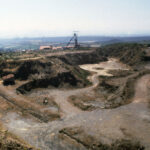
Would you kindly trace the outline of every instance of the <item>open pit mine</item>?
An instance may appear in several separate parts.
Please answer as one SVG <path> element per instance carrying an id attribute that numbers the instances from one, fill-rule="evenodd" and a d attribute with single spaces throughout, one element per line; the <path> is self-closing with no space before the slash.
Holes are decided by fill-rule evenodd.
<path id="1" fill-rule="evenodd" d="M 46 51 L 42 53 L 38 51 L 33 53 L 24 54 L 20 56 L 18 54 L 18 59 L 4 60 L 0 62 L 0 149 L 9 150 L 150 150 L 150 48 L 145 44 L 127 44 L 115 44 L 103 46 L 97 49 L 81 50 L 69 50 L 57 52 Z"/>

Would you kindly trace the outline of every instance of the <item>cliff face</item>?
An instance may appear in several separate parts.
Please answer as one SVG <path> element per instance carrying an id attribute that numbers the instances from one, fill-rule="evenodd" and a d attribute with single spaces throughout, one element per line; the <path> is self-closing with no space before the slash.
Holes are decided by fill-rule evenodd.
<path id="1" fill-rule="evenodd" d="M 59 56 L 56 57 L 68 64 L 73 65 L 78 65 L 87 64 L 91 64 L 98 63 L 102 61 L 107 61 L 107 58 L 103 55 L 100 54 L 96 51 L 90 51 L 92 52 L 84 53 L 79 53 L 81 54 L 77 53 L 71 54 L 67 54 Z"/>
<path id="2" fill-rule="evenodd" d="M 26 91 L 30 91 L 33 89 L 40 88 L 55 87 L 59 88 L 68 87 L 84 87 L 88 85 L 89 83 L 90 82 L 86 79 L 89 74 L 89 73 L 76 66 L 73 66 L 66 64 L 59 59 L 55 58 L 52 58 L 48 60 L 44 60 L 28 61 L 23 63 L 17 70 L 15 75 L 16 79 L 23 80 L 30 80 L 25 84 L 22 85 L 16 89 L 22 93 L 25 93 Z"/>

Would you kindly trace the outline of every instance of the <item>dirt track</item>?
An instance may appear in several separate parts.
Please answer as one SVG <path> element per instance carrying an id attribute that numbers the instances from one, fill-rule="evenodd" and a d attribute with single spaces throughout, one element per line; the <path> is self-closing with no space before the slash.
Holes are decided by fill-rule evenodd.
<path id="1" fill-rule="evenodd" d="M 144 103 L 145 102 L 146 104 L 148 97 L 148 93 L 147 95 L 148 91 L 148 84 L 150 80 L 149 77 L 149 75 L 146 76 L 142 78 L 140 78 L 142 79 L 138 81 L 136 87 L 135 88 L 136 94 L 135 92 L 134 102 L 136 103 L 140 102 Z"/>
<path id="2" fill-rule="evenodd" d="M 150 114 L 147 101 L 148 93 L 148 84 L 146 84 L 150 82 L 150 75 L 145 75 L 139 79 L 137 81 L 135 88 L 135 95 L 133 99 L 133 102 L 127 105 L 119 107 L 115 109 L 107 109 L 109 110 L 100 109 L 90 112 L 84 112 L 78 109 L 72 105 L 67 101 L 67 96 L 78 94 L 82 92 L 90 92 L 98 83 L 97 74 L 92 76 L 93 85 L 94 86 L 82 89 L 65 91 L 55 90 L 47 91 L 51 93 L 50 94 L 55 96 L 57 102 L 62 110 L 63 118 L 60 120 L 47 123 L 39 123 L 32 120 L 23 118 L 15 113 L 11 113 L 7 114 L 7 116 L 3 118 L 3 121 L 10 131 L 16 134 L 24 139 L 31 144 L 43 150 L 51 150 L 49 149 L 55 150 L 60 149 L 64 150 L 68 149 L 64 143 L 55 139 L 57 134 L 59 130 L 63 129 L 65 127 L 80 126 L 84 128 L 85 132 L 92 134 L 100 140 L 106 143 L 110 143 L 115 140 L 124 138 L 133 139 L 139 140 L 142 144 L 146 146 L 147 150 L 150 150 L 150 141 L 149 143 L 150 135 Z"/>

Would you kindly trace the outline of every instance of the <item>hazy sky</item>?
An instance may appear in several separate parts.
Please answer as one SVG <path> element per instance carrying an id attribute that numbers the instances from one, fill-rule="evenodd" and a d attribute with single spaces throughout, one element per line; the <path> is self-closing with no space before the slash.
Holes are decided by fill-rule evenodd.
<path id="1" fill-rule="evenodd" d="M 79 30 L 81 35 L 103 35 L 132 34 L 150 34 L 150 0 L 0 0 L 0 37 L 25 36 L 50 36 L 67 35 L 71 35 L 74 30 Z"/>

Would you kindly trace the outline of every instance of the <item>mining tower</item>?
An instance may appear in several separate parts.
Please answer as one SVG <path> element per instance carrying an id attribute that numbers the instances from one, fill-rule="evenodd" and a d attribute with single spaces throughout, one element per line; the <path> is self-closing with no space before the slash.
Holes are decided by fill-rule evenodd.
<path id="1" fill-rule="evenodd" d="M 74 48 L 77 49 L 80 47 L 79 43 L 78 42 L 78 38 L 77 33 L 73 33 L 75 34 L 73 36 L 67 44 L 67 48 L 73 41 L 74 43 Z"/>

